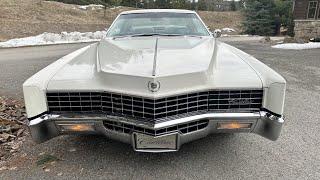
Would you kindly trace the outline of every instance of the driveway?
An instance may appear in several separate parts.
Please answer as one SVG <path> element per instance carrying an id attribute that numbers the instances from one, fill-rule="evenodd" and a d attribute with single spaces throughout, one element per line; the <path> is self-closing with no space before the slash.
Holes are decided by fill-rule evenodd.
<path id="1" fill-rule="evenodd" d="M 7 165 L 13 170 L 0 171 L 0 179 L 320 179 L 320 140 L 319 136 L 320 122 L 319 116 L 320 102 L 320 49 L 298 51 L 273 49 L 268 45 L 253 41 L 231 41 L 227 42 L 252 55 L 282 74 L 288 81 L 285 113 L 286 122 L 280 137 L 275 143 L 253 134 L 230 134 L 212 135 L 208 137 L 182 146 L 180 152 L 155 154 L 133 152 L 131 146 L 101 137 L 93 136 L 62 136 L 41 144 L 35 144 L 28 137 L 20 152 L 13 157 Z M 6 95 L 22 98 L 21 87 L 22 82 L 34 73 L 65 54 L 84 46 L 82 43 L 75 45 L 65 45 L 11 49 L 0 49 L 0 95 Z M 55 161 L 49 162 L 50 159 Z"/>

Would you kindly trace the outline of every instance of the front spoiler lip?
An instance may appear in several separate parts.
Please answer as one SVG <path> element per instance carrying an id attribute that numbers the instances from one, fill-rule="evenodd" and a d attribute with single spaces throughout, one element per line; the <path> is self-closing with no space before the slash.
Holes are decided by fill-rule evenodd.
<path id="1" fill-rule="evenodd" d="M 175 125 L 204 119 L 208 119 L 209 123 L 208 127 L 197 131 L 186 134 L 179 134 L 179 139 L 178 150 L 182 144 L 204 137 L 212 133 L 232 133 L 243 132 L 259 134 L 261 136 L 274 141 L 277 140 L 280 135 L 281 130 L 284 123 L 284 118 L 275 116 L 265 111 L 259 111 L 261 112 L 243 113 L 208 113 L 175 119 L 169 121 L 153 124 L 130 121 L 130 123 L 140 126 L 152 129 L 156 129 L 168 127 Z M 32 137 L 36 142 L 40 143 L 65 133 L 60 130 L 56 123 L 60 122 L 83 123 L 93 123 L 95 127 L 95 132 L 83 132 L 86 134 L 101 134 L 113 139 L 130 144 L 134 146 L 132 136 L 126 134 L 108 130 L 104 127 L 103 120 L 119 121 L 123 122 L 126 120 L 118 117 L 86 115 L 80 116 L 66 116 L 54 114 L 47 114 L 30 121 L 29 126 Z M 222 122 L 231 122 L 229 121 L 248 122 L 252 123 L 251 129 L 245 130 L 221 130 L 217 129 L 217 123 Z M 138 150 L 134 148 L 135 151 L 146 152 L 170 152 L 174 150 Z"/>

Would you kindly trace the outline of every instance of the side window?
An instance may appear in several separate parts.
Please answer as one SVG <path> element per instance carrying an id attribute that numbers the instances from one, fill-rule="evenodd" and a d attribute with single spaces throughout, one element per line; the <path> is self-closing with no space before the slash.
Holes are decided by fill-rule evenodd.
<path id="1" fill-rule="evenodd" d="M 314 19 L 316 16 L 317 11 L 318 1 L 309 1 L 308 10 L 307 18 L 310 19 Z"/>

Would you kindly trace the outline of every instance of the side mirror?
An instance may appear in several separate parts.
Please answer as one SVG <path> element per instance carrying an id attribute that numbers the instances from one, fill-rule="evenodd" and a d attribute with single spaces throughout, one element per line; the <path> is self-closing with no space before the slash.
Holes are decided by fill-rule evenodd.
<path id="1" fill-rule="evenodd" d="M 217 38 L 221 37 L 221 33 L 222 34 L 220 29 L 216 29 L 215 31 L 214 29 L 213 35 L 216 39 Z"/>

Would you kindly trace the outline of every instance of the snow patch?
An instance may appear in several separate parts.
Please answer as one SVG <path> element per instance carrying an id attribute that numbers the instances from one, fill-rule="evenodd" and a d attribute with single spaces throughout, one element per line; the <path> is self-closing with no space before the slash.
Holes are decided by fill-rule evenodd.
<path id="1" fill-rule="evenodd" d="M 22 38 L 12 39 L 8 41 L 4 42 L 0 42 L 0 47 L 14 47 L 29 46 L 42 45 L 59 44 L 70 43 L 91 42 L 99 41 L 102 39 L 106 36 L 106 31 L 97 31 L 95 32 L 87 32 L 83 33 L 77 32 L 69 32 L 71 33 L 65 32 L 61 32 L 60 34 L 52 33 L 48 33 L 46 32 L 42 34 L 35 36 L 28 37 Z"/>
<path id="2" fill-rule="evenodd" d="M 115 7 L 110 7 L 110 9 L 113 9 L 111 10 L 122 8 L 122 6 L 113 6 Z"/>
<path id="3" fill-rule="evenodd" d="M 91 10 L 102 9 L 105 7 L 103 5 L 95 4 L 89 4 L 91 5 L 87 5 L 79 6 L 79 9 L 86 10 Z"/>
<path id="4" fill-rule="evenodd" d="M 225 32 L 235 32 L 235 30 L 231 28 L 222 28 L 222 31 Z"/>
<path id="5" fill-rule="evenodd" d="M 222 32 L 221 29 L 215 29 L 214 32 L 218 32 L 221 33 Z"/>
<path id="6" fill-rule="evenodd" d="M 318 42 L 310 42 L 308 43 L 301 44 L 297 43 L 292 43 L 280 44 L 272 46 L 272 48 L 287 49 L 297 50 L 310 49 L 320 48 L 320 43 Z"/>

